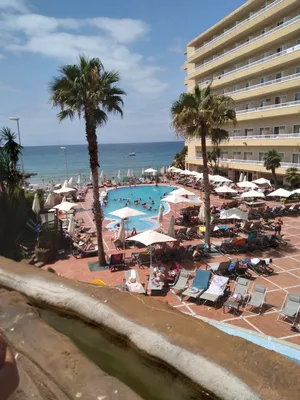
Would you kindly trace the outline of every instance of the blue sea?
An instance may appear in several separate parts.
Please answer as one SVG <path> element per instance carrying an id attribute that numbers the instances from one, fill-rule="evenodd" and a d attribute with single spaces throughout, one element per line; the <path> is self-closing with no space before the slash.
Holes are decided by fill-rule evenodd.
<path id="1" fill-rule="evenodd" d="M 23 151 L 24 163 L 25 172 L 39 174 L 29 179 L 30 183 L 38 183 L 42 186 L 52 182 L 59 183 L 72 176 L 76 182 L 79 173 L 81 174 L 83 183 L 88 182 L 90 172 L 87 145 L 70 145 L 66 146 L 66 156 L 60 145 L 55 146 L 45 146 L 25 147 Z M 164 166 L 166 167 L 172 162 L 174 155 L 182 149 L 184 143 L 180 141 L 172 142 L 144 143 L 110 144 L 99 144 L 99 159 L 100 167 L 99 172 L 102 170 L 107 178 L 115 177 L 120 169 L 121 177 L 126 176 L 129 169 L 132 169 L 136 177 L 141 176 L 142 169 L 152 168 L 159 170 Z M 128 153 L 136 153 L 135 157 L 128 157 Z"/>

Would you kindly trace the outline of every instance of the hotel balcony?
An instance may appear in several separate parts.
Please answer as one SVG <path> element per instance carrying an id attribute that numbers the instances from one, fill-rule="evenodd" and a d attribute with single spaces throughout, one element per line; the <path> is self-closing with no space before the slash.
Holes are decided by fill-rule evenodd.
<path id="1" fill-rule="evenodd" d="M 269 95 L 280 91 L 284 92 L 295 88 L 300 86 L 300 73 L 295 73 L 297 74 L 290 75 L 277 79 L 254 85 L 232 91 L 221 91 L 224 95 L 232 97 L 235 101 L 239 101 L 260 96 Z"/>
<path id="2" fill-rule="evenodd" d="M 300 111 L 300 100 L 296 100 L 298 101 L 294 101 L 277 104 L 255 108 L 247 109 L 236 111 L 236 117 L 238 122 L 243 121 L 256 120 L 262 118 L 271 118 L 285 116 L 285 117 L 295 115 L 299 115 Z"/>
<path id="3" fill-rule="evenodd" d="M 188 78 L 192 79 L 198 76 L 206 75 L 213 70 L 220 69 L 223 65 L 232 63 L 232 60 L 238 61 L 240 59 L 245 58 L 254 52 L 263 51 L 270 47 L 271 45 L 280 42 L 284 42 L 289 37 L 296 34 L 300 29 L 300 14 L 290 20 L 250 40 L 204 63 L 200 65 L 193 70 L 188 70 Z"/>
<path id="4" fill-rule="evenodd" d="M 240 146 L 245 148 L 245 143 L 250 147 L 274 147 L 278 148 L 285 147 L 289 147 L 293 146 L 296 147 L 300 145 L 300 133 L 287 133 L 285 134 L 270 134 L 258 135 L 236 136 L 230 136 L 228 141 L 224 141 L 220 144 L 222 148 L 229 147 L 235 147 Z M 195 137 L 186 140 L 186 145 L 196 143 L 199 145 L 201 140 L 200 137 Z M 207 138 L 207 145 L 208 147 L 212 146 L 211 139 Z"/>
<path id="5" fill-rule="evenodd" d="M 224 159 L 219 159 L 219 164 L 220 168 L 232 169 L 239 170 L 247 171 L 262 172 L 267 172 L 264 166 L 264 161 L 256 160 L 232 159 L 222 158 Z M 281 162 L 281 167 L 275 171 L 279 174 L 285 174 L 286 169 L 292 167 L 300 168 L 300 163 L 293 163 Z M 202 165 L 203 161 L 202 157 L 189 157 L 189 155 L 186 159 L 186 165 L 191 164 Z"/>
<path id="6" fill-rule="evenodd" d="M 286 15 L 288 9 L 293 6 L 297 5 L 298 0 L 275 0 L 270 4 L 259 10 L 234 26 L 201 46 L 196 48 L 195 51 L 188 53 L 188 62 L 195 62 L 200 57 L 206 56 L 213 51 L 222 46 L 228 46 L 228 43 L 235 42 L 237 37 L 242 34 L 243 35 L 250 34 L 253 30 L 257 30 L 263 27 L 268 23 L 282 16 Z"/>
<path id="7" fill-rule="evenodd" d="M 244 79 L 248 79 L 255 75 L 260 75 L 264 70 L 264 73 L 269 70 L 278 68 L 282 69 L 285 65 L 295 63 L 299 60 L 300 54 L 300 45 L 296 45 L 277 53 L 277 52 L 269 56 L 261 58 L 261 59 L 248 64 L 238 68 L 236 68 L 217 77 L 213 80 L 212 87 L 215 88 L 226 85 L 230 84 L 230 82 Z M 200 81 L 199 86 L 207 86 L 210 82 L 209 80 L 205 80 L 201 82 Z M 189 74 L 185 81 L 185 85 L 189 83 L 189 79 L 193 79 Z M 193 75 L 194 76 L 198 75 L 195 72 Z"/>

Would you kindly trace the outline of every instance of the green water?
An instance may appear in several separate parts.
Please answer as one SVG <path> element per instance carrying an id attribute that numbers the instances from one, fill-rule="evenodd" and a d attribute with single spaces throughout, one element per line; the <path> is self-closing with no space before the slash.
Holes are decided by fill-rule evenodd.
<path id="1" fill-rule="evenodd" d="M 216 400 L 218 399 L 196 386 L 181 376 L 176 371 L 169 369 L 165 366 L 160 364 L 156 361 L 147 358 L 111 333 L 87 324 L 77 319 L 66 317 L 49 310 L 39 309 L 39 313 L 42 320 L 54 329 L 70 338 L 83 353 L 100 368 L 108 374 L 117 378 L 130 388 L 145 400 Z"/>

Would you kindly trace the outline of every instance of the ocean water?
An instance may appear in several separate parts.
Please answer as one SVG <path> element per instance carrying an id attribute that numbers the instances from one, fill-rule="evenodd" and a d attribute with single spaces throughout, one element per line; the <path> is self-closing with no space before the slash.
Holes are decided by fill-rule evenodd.
<path id="1" fill-rule="evenodd" d="M 67 178 L 73 177 L 76 181 L 79 173 L 81 174 L 83 183 L 88 182 L 90 172 L 87 145 L 70 145 L 66 146 L 66 156 L 60 145 L 55 146 L 45 146 L 25 147 L 23 151 L 24 165 L 25 172 L 39 174 L 29 179 L 30 183 L 37 183 L 46 185 L 50 182 L 58 183 L 62 182 Z M 146 169 L 150 167 L 160 170 L 162 166 L 168 166 L 172 161 L 175 154 L 180 151 L 184 144 L 181 140 L 173 142 L 143 143 L 117 144 L 99 144 L 99 156 L 100 170 L 103 171 L 107 178 L 115 177 L 120 169 L 121 177 L 127 176 L 128 169 L 132 169 L 136 176 L 141 176 L 142 168 Z M 135 152 L 136 156 L 128 158 L 128 154 Z"/>

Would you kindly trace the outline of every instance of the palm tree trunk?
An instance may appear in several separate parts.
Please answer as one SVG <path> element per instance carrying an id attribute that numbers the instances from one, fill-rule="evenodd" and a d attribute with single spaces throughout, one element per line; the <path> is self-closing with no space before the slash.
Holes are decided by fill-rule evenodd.
<path id="1" fill-rule="evenodd" d="M 86 129 L 86 136 L 88 144 L 89 157 L 90 161 L 90 167 L 92 172 L 93 196 L 93 204 L 97 235 L 98 253 L 98 259 L 99 265 L 106 265 L 106 261 L 104 249 L 103 245 L 102 230 L 103 215 L 100 204 L 99 188 L 98 169 L 98 147 L 96 131 L 96 126 L 91 120 L 88 114 L 89 113 L 85 113 Z"/>
<path id="2" fill-rule="evenodd" d="M 275 169 L 272 169 L 272 174 L 274 182 L 274 184 L 276 189 L 278 185 L 277 181 L 276 172 L 275 174 Z"/>
<path id="3" fill-rule="evenodd" d="M 204 193 L 205 215 L 205 244 L 207 244 L 210 248 L 210 199 L 209 180 L 207 155 L 206 146 L 206 131 L 205 127 L 202 127 L 201 134 L 201 146 L 202 150 L 203 166 L 203 175 Z"/>

